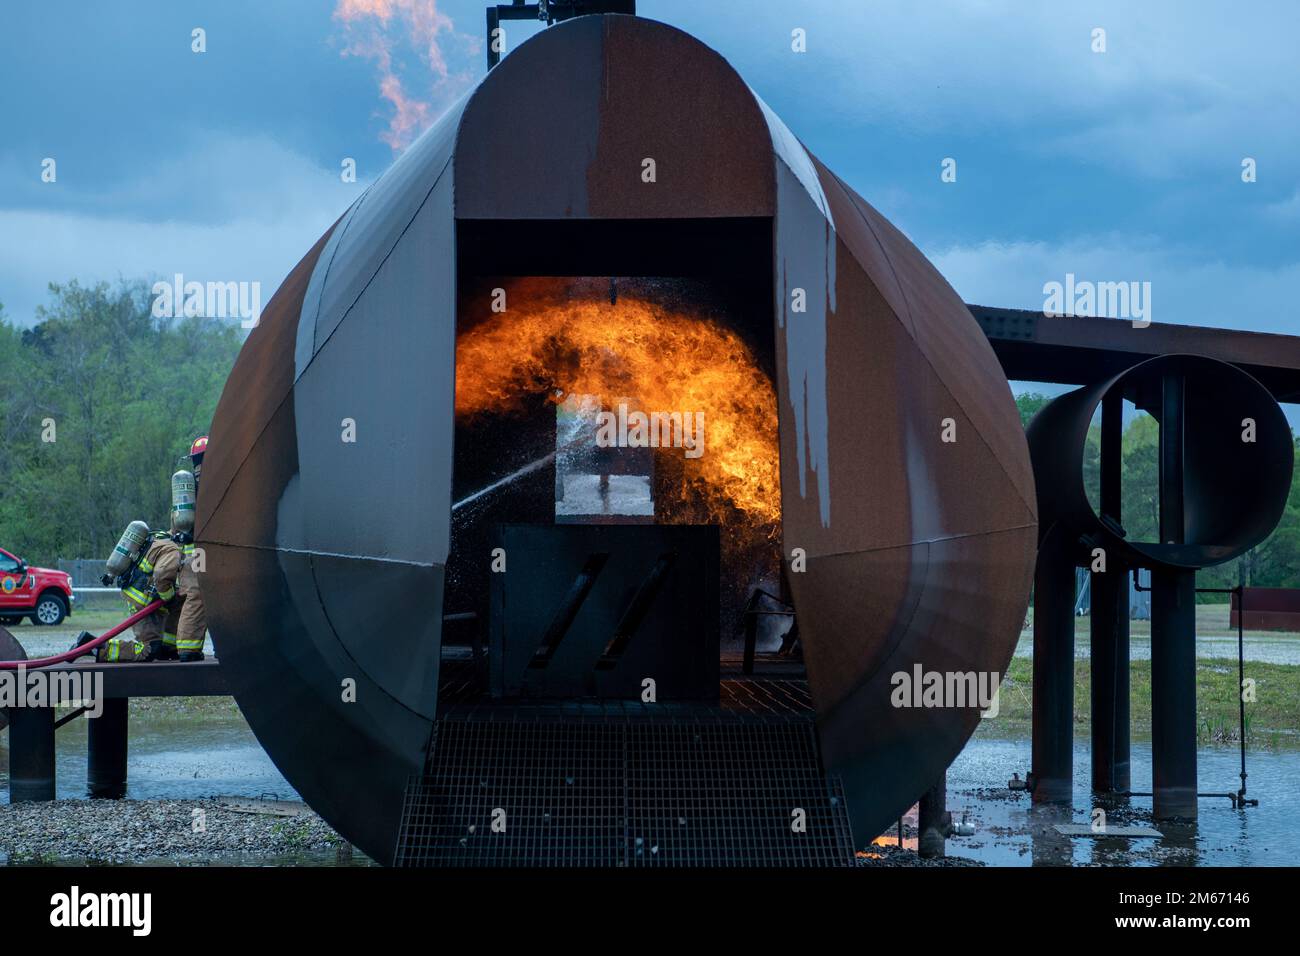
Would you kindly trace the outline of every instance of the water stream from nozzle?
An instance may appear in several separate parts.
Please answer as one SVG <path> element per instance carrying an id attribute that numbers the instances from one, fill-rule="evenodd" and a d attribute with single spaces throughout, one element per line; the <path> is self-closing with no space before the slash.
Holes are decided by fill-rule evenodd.
<path id="1" fill-rule="evenodd" d="M 556 457 L 556 452 L 552 451 L 543 457 L 523 466 L 514 472 L 469 495 L 457 502 L 453 503 L 451 510 L 453 514 L 459 509 L 515 481 L 520 478 L 545 466 Z"/>
<path id="2" fill-rule="evenodd" d="M 589 443 L 593 439 L 583 434 L 562 443 L 557 449 L 478 490 L 452 505 L 451 510 L 453 514 L 462 507 L 482 498 L 547 465 L 561 453 L 583 444 Z"/>

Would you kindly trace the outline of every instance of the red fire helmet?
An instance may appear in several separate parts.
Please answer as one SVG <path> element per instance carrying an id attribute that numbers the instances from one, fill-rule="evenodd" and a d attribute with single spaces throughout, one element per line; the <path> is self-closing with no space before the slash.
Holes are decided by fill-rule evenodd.
<path id="1" fill-rule="evenodd" d="M 189 456 L 191 459 L 202 456 L 206 450 L 208 442 L 208 436 L 204 435 L 195 439 L 190 447 Z"/>

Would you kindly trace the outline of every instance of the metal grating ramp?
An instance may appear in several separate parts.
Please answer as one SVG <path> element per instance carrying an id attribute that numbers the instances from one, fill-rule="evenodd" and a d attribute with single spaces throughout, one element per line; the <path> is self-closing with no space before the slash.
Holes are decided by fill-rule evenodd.
<path id="1" fill-rule="evenodd" d="M 854 856 L 845 803 L 837 781 L 822 773 L 812 723 L 792 719 L 674 718 L 531 719 L 514 714 L 496 719 L 445 719 L 436 724 L 425 773 L 408 783 L 396 861 L 397 866 L 853 866 Z M 802 833 L 791 829 L 795 810 L 802 810 L 806 826 Z"/>

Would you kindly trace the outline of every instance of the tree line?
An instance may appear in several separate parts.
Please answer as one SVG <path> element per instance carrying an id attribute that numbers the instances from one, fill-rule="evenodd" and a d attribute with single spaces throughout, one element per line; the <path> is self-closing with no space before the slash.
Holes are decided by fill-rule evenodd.
<path id="1" fill-rule="evenodd" d="M 170 503 L 170 477 L 195 436 L 205 433 L 244 336 L 237 323 L 196 317 L 173 319 L 152 316 L 150 286 L 143 280 L 83 285 L 75 281 L 49 285 L 49 302 L 37 308 L 34 325 L 21 329 L 0 311 L 0 545 L 34 564 L 51 565 L 59 558 L 105 558 L 127 523 L 139 517 L 153 527 L 165 527 Z"/>

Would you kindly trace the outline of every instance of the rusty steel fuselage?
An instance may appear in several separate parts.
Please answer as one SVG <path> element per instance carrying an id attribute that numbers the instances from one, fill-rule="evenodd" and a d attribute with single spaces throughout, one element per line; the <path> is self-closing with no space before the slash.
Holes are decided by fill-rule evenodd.
<path id="1" fill-rule="evenodd" d="M 770 284 L 776 353 L 784 552 L 800 556 L 790 575 L 825 765 L 844 780 L 857 841 L 869 841 L 932 786 L 976 729 L 980 709 L 895 707 L 892 675 L 914 672 L 1002 673 L 1010 660 L 1027 608 L 1037 534 L 1035 491 L 1025 439 L 1005 374 L 963 301 L 908 239 L 809 153 L 720 56 L 675 28 L 632 16 L 589 16 L 549 28 L 511 54 L 385 172 L 293 269 L 243 348 L 216 412 L 196 531 L 208 555 L 205 591 L 213 632 L 230 685 L 260 742 L 303 797 L 348 839 L 382 862 L 391 861 L 405 782 L 419 770 L 436 710 L 444 570 L 450 537 L 458 224 L 612 222 L 764 221 L 772 237 L 754 271 Z"/>

